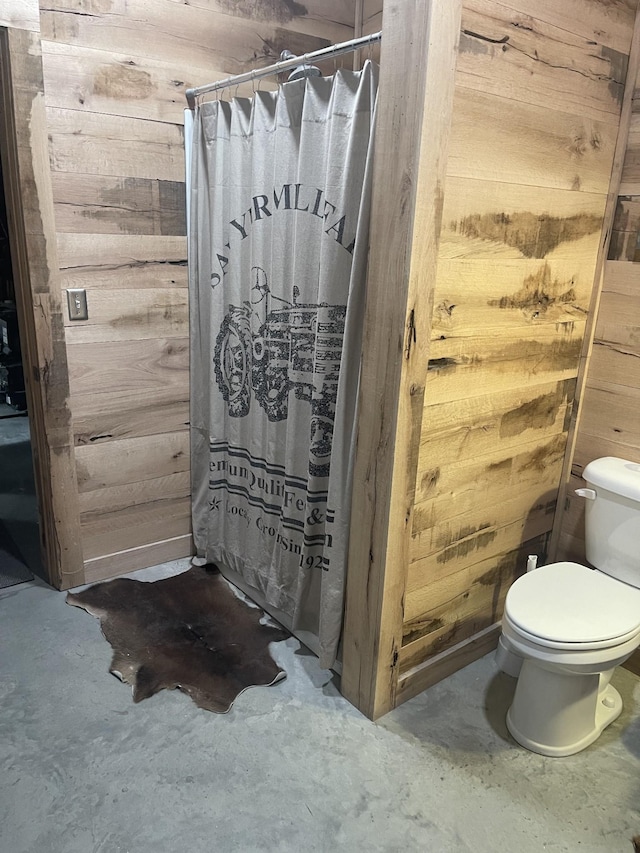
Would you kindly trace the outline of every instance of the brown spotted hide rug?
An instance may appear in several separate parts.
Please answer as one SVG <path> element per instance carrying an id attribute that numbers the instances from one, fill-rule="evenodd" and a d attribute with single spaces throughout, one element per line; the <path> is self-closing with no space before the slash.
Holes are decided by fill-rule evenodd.
<path id="1" fill-rule="evenodd" d="M 139 702 L 164 689 L 181 688 L 201 708 L 221 713 L 227 712 L 238 695 L 249 686 L 273 684 L 286 676 L 270 655 L 268 643 L 286 638 L 289 634 L 284 629 L 261 624 L 262 611 L 248 605 L 236 597 L 213 564 L 195 567 L 179 575 L 153 582 L 144 582 L 121 578 L 95 585 L 81 592 L 67 594 L 67 603 L 82 608 L 100 620 L 102 632 L 114 651 L 109 671 L 133 687 L 133 702 Z"/>

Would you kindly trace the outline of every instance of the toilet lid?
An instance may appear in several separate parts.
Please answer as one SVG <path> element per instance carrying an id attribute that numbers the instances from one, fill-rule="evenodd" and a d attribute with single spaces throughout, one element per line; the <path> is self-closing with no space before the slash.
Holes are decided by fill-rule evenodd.
<path id="1" fill-rule="evenodd" d="M 517 580 L 508 591 L 504 608 L 511 623 L 541 644 L 547 642 L 570 647 L 575 644 L 605 647 L 623 642 L 640 632 L 640 590 L 579 564 L 568 562 L 559 562 L 533 570 Z"/>

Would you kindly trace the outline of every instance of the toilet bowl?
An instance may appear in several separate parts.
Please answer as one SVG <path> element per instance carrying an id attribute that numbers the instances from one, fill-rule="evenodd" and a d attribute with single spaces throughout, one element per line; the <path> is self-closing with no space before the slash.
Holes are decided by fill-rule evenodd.
<path id="1" fill-rule="evenodd" d="M 529 571 L 513 583 L 506 596 L 501 636 L 496 657 L 499 668 L 518 678 L 513 702 L 507 714 L 507 727 L 516 741 L 532 751 L 551 756 L 568 756 L 589 746 L 621 712 L 622 700 L 610 681 L 614 670 L 640 646 L 640 463 L 609 456 L 589 462 L 582 473 L 588 487 L 575 490 L 577 495 L 586 499 L 585 522 L 585 555 L 592 568 L 573 562 L 558 562 Z"/>
<path id="2" fill-rule="evenodd" d="M 622 708 L 622 701 L 617 691 L 609 682 L 615 667 L 624 662 L 640 645 L 640 589 L 576 563 L 560 562 L 539 568 L 516 581 L 507 594 L 501 640 L 504 653 L 522 661 L 513 702 L 507 716 L 507 728 L 516 741 L 532 751 L 549 756 L 567 756 L 584 749 L 599 737 L 604 728 L 616 719 Z"/>

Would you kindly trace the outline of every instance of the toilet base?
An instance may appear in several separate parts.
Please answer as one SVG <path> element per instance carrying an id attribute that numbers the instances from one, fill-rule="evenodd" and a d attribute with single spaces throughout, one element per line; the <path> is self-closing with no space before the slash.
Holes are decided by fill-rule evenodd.
<path id="1" fill-rule="evenodd" d="M 623 703 L 618 691 L 608 683 L 608 678 L 601 679 L 597 674 L 580 675 L 549 671 L 525 659 L 512 704 L 507 715 L 507 728 L 517 742 L 531 751 L 550 757 L 564 757 L 580 752 L 596 740 L 605 728 L 620 715 Z"/>

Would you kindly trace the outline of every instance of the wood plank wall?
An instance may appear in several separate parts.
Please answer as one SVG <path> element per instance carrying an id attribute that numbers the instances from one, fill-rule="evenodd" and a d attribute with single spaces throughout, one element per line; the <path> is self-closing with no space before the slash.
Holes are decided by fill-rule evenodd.
<path id="1" fill-rule="evenodd" d="M 83 580 L 83 561 L 80 540 L 77 484 L 66 353 L 60 289 L 53 204 L 49 165 L 42 61 L 38 34 L 25 28 L 0 26 L 0 155 L 3 166 L 3 187 L 8 215 L 7 220 L 23 357 L 31 434 L 31 441 L 38 505 L 40 540 L 46 579 L 53 584 L 70 586 Z"/>
<path id="2" fill-rule="evenodd" d="M 499 620 L 508 586 L 524 570 L 527 553 L 536 553 L 543 562 L 557 497 L 611 171 L 637 0 L 591 3 L 584 0 L 465 0 L 452 126 L 413 523 L 412 547 L 405 599 L 403 646 L 400 653 L 400 683 L 443 652 L 480 635 Z M 606 375 L 635 376 L 632 356 L 626 356 L 634 330 L 632 321 L 615 334 L 609 327 L 628 311 L 630 279 L 618 274 L 602 352 L 590 384 L 600 395 L 587 422 L 592 430 L 612 393 Z M 615 396 L 619 409 L 631 415 L 633 399 L 638 400 L 640 383 L 625 379 L 625 393 Z M 612 424 L 602 422 L 608 440 L 614 437 Z M 637 431 L 631 453 L 640 454 Z"/>
<path id="3" fill-rule="evenodd" d="M 89 320 L 71 323 L 64 313 L 86 581 L 91 581 L 190 554 L 189 394 L 183 116 L 185 89 L 276 61 L 283 48 L 302 53 L 353 37 L 355 15 L 354 0 L 310 0 L 303 5 L 276 0 L 246 3 L 200 0 L 185 4 L 167 0 L 54 0 L 40 6 L 40 22 L 57 238 L 63 288 L 79 287 L 87 290 Z"/>
<path id="4" fill-rule="evenodd" d="M 582 392 L 582 401 L 566 499 L 556 520 L 559 535 L 558 540 L 557 559 L 585 561 L 584 526 L 584 501 L 574 495 L 574 490 L 585 485 L 581 474 L 589 461 L 602 456 L 618 456 L 640 464 L 640 315 L 640 78 L 636 83 L 632 105 L 631 125 L 608 257 L 604 269 L 603 282 L 592 348 Z M 640 653 L 636 653 L 628 665 L 640 675 Z"/>

